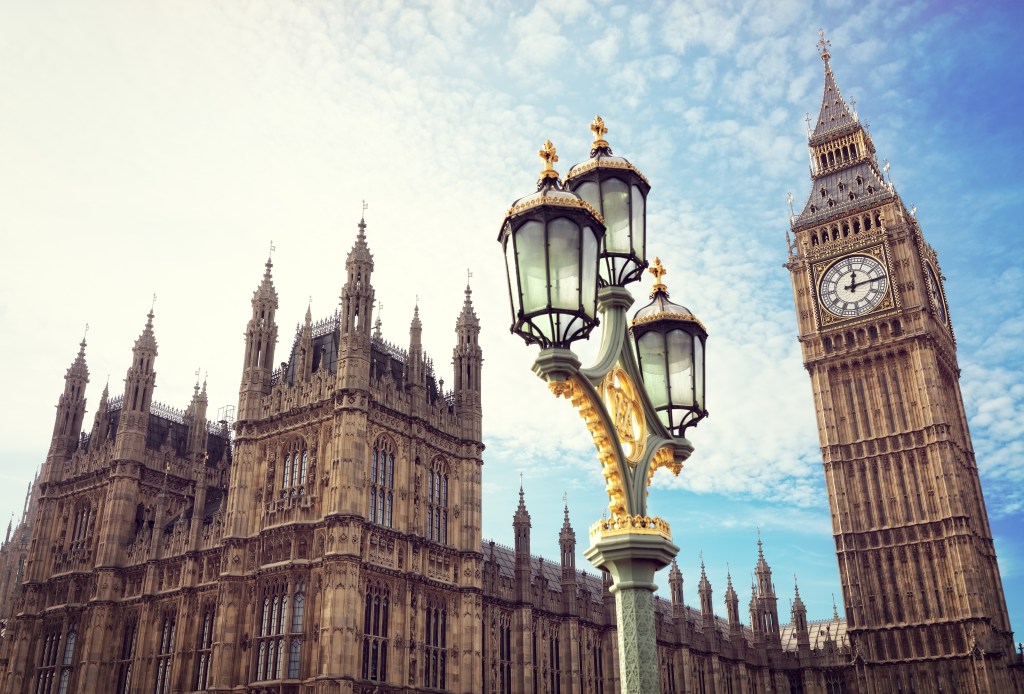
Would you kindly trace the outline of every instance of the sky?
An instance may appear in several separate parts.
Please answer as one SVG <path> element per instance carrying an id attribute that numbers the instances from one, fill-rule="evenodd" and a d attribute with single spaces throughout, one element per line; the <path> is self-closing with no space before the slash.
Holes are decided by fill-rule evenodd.
<path id="1" fill-rule="evenodd" d="M 158 347 L 156 401 L 183 409 L 198 375 L 208 383 L 211 414 L 238 401 L 244 325 L 272 243 L 282 360 L 308 304 L 315 319 L 334 313 L 363 200 L 384 338 L 406 346 L 414 307 L 419 302 L 425 349 L 449 384 L 455 323 L 468 279 L 481 323 L 484 355 L 484 537 L 509 545 L 520 478 L 533 519 L 533 550 L 555 560 L 565 494 L 582 556 L 588 529 L 607 505 L 596 454 L 582 420 L 529 371 L 537 352 L 513 336 L 498 231 L 510 202 L 534 190 L 544 139 L 556 143 L 561 173 L 588 157 L 592 117 L 604 117 L 611 146 L 650 178 L 648 253 L 662 259 L 673 300 L 688 306 L 708 328 L 708 418 L 688 435 L 696 450 L 677 479 L 659 471 L 649 498 L 649 510 L 671 523 L 687 602 L 694 605 L 702 556 L 721 615 L 728 570 L 745 605 L 760 532 L 787 622 L 794 574 L 812 620 L 830 617 L 839 585 L 809 382 L 801 363 L 790 279 L 785 268 L 789 191 L 800 210 L 810 189 L 804 118 L 821 107 L 823 68 L 815 46 L 821 27 L 831 42 L 832 66 L 844 97 L 853 100 L 904 201 L 915 206 L 927 241 L 937 250 L 958 345 L 962 387 L 1012 623 L 1024 630 L 1024 385 L 1021 220 L 1024 216 L 1022 53 L 1017 46 L 1024 7 L 1016 3 L 735 1 L 622 3 L 578 0 L 551 2 L 129 2 L 0 2 L 0 359 L 0 518 L 20 514 L 26 488 L 45 456 L 62 381 L 88 325 L 89 425 L 105 382 L 117 395 L 151 304 Z M 647 279 L 632 289 L 640 307 L 650 287 Z M 585 362 L 597 345 L 578 346 Z"/>

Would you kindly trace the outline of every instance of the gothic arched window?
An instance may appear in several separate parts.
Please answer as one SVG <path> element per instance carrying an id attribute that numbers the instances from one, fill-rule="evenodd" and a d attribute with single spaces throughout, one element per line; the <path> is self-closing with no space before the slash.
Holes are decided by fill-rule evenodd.
<path id="1" fill-rule="evenodd" d="M 256 639 L 256 681 L 280 679 L 284 652 L 284 637 L 288 598 L 286 583 L 277 581 L 266 586 L 263 591 L 259 622 Z"/>
<path id="2" fill-rule="evenodd" d="M 302 644 L 304 637 L 303 627 L 305 607 L 305 586 L 303 581 L 299 580 L 296 584 L 293 593 L 289 649 L 287 678 L 292 679 L 298 679 L 300 675 L 301 654 Z"/>
<path id="3" fill-rule="evenodd" d="M 117 694 L 128 694 L 131 688 L 133 664 L 136 646 L 138 630 L 138 618 L 136 614 L 130 614 L 125 621 L 122 632 L 122 642 L 117 665 L 117 685 L 116 690 Z"/>
<path id="4" fill-rule="evenodd" d="M 447 637 L 447 608 L 442 599 L 432 599 L 427 601 L 425 625 L 424 646 L 424 687 L 442 690 L 446 689 Z"/>
<path id="5" fill-rule="evenodd" d="M 44 627 L 39 660 L 36 673 L 36 684 L 35 691 L 40 694 L 50 694 L 55 676 L 61 633 L 59 623 Z"/>
<path id="6" fill-rule="evenodd" d="M 387 586 L 371 581 L 367 586 L 365 597 L 362 675 L 363 680 L 387 681 L 388 647 L 388 635 L 390 604 L 390 598 Z"/>
<path id="7" fill-rule="evenodd" d="M 447 465 L 443 460 L 438 460 L 433 463 L 428 473 L 427 518 L 427 536 L 429 540 L 443 544 L 448 544 L 448 484 L 449 478 Z"/>
<path id="8" fill-rule="evenodd" d="M 502 612 L 499 618 L 498 632 L 499 646 L 498 669 L 499 673 L 498 694 L 511 694 L 512 690 L 512 624 L 511 613 Z"/>
<path id="9" fill-rule="evenodd" d="M 209 670 L 212 654 L 214 615 L 214 609 L 212 605 L 207 605 L 203 610 L 197 639 L 196 656 L 196 677 L 195 690 L 206 690 L 209 684 Z"/>
<path id="10" fill-rule="evenodd" d="M 370 483 L 369 513 L 371 522 L 386 527 L 392 527 L 392 522 L 395 456 L 393 444 L 385 439 L 381 439 L 374 446 L 372 453 Z"/>
<path id="11" fill-rule="evenodd" d="M 305 488 L 309 463 L 309 453 L 304 441 L 296 438 L 285 450 L 282 468 L 282 497 L 293 496 L 299 496 L 305 494 Z"/>
<path id="12" fill-rule="evenodd" d="M 172 610 L 165 613 L 161 626 L 156 659 L 156 667 L 154 689 L 154 694 L 167 694 L 170 690 L 170 679 L 174 649 L 174 641 L 176 625 L 176 612 Z"/>

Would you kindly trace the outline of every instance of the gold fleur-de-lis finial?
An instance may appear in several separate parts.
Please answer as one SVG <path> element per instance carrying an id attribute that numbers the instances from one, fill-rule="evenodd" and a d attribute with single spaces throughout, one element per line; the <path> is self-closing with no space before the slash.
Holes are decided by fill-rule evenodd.
<path id="1" fill-rule="evenodd" d="M 827 63 L 830 57 L 829 49 L 830 41 L 825 38 L 823 29 L 819 29 L 819 41 L 817 44 L 822 59 Z"/>
<path id="2" fill-rule="evenodd" d="M 662 281 L 663 276 L 668 273 L 662 264 L 659 257 L 656 257 L 654 263 L 648 270 L 655 278 L 655 283 L 651 291 L 652 298 L 655 293 L 660 291 L 667 294 L 667 287 Z"/>
<path id="3" fill-rule="evenodd" d="M 608 148 L 608 142 L 604 139 L 604 135 L 608 132 L 607 128 L 603 119 L 600 115 L 596 115 L 589 128 L 593 132 L 594 136 L 593 148 Z"/>
<path id="4" fill-rule="evenodd" d="M 541 178 L 558 178 L 558 172 L 553 168 L 554 163 L 558 162 L 557 150 L 550 140 L 546 140 L 541 148 L 538 152 L 538 156 L 544 161 L 544 168 L 541 173 Z"/>

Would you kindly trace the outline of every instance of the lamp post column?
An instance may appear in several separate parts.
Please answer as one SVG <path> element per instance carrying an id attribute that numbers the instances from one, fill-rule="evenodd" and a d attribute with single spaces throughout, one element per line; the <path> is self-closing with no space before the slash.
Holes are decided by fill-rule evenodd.
<path id="1" fill-rule="evenodd" d="M 609 522 L 601 521 L 591 529 L 592 545 L 583 553 L 596 568 L 608 570 L 612 577 L 611 591 L 615 597 L 621 688 L 622 694 L 660 694 L 660 682 L 653 598 L 655 573 L 669 564 L 678 551 L 676 546 L 659 532 L 632 532 L 603 529 Z"/>

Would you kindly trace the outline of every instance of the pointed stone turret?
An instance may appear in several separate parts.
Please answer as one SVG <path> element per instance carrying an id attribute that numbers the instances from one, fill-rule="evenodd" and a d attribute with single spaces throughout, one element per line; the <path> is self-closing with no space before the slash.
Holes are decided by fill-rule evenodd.
<path id="1" fill-rule="evenodd" d="M 563 606 L 567 613 L 575 615 L 577 611 L 577 576 L 575 559 L 576 543 L 576 536 L 570 522 L 568 504 L 564 501 L 564 519 L 559 535 L 559 542 L 561 561 L 561 591 Z"/>
<path id="2" fill-rule="evenodd" d="M 757 586 L 753 575 L 751 578 L 751 597 L 749 603 L 750 624 L 753 636 L 753 642 L 755 646 L 763 645 L 765 640 L 765 623 L 758 600 L 757 593 Z"/>
<path id="3" fill-rule="evenodd" d="M 575 556 L 576 538 L 575 533 L 570 523 L 569 512 L 567 501 L 564 506 L 564 517 L 562 526 L 559 535 L 559 543 L 561 555 L 561 561 L 563 569 L 563 579 L 566 572 L 570 572 L 574 582 L 575 580 Z"/>
<path id="4" fill-rule="evenodd" d="M 264 395 L 269 394 L 271 388 L 274 366 L 274 354 L 277 338 L 277 325 L 275 319 L 275 314 L 279 304 L 271 273 L 273 265 L 272 260 L 268 256 L 262 281 L 254 292 L 252 300 L 252 314 L 246 328 L 245 338 L 246 342 L 244 362 L 239 396 L 238 421 L 247 421 L 262 415 L 261 401 Z"/>
<path id="5" fill-rule="evenodd" d="M 454 390 L 456 412 L 460 419 L 463 429 L 463 435 L 474 440 L 482 440 L 481 376 L 482 370 L 482 351 L 479 344 L 480 322 L 475 312 L 472 300 L 472 290 L 467 282 L 464 304 L 456 323 L 457 344 L 453 351 L 453 363 L 455 379 Z"/>
<path id="6" fill-rule="evenodd" d="M 94 421 L 89 441 L 90 449 L 94 450 L 107 441 L 109 433 L 109 381 L 104 387 L 97 410 L 94 417 Z"/>
<path id="7" fill-rule="evenodd" d="M 155 359 L 158 353 L 153 327 L 154 312 L 151 308 L 143 331 L 134 344 L 132 363 L 127 372 L 125 379 L 125 387 L 115 445 L 115 458 L 138 461 L 143 461 L 149 418 L 149 413 L 155 387 Z"/>
<path id="8" fill-rule="evenodd" d="M 298 343 L 295 351 L 296 367 L 294 373 L 294 383 L 308 381 L 312 373 L 312 368 L 314 361 L 314 348 L 312 332 L 312 321 L 311 304 L 308 303 L 302 326 L 298 330 Z"/>
<path id="9" fill-rule="evenodd" d="M 193 456 L 205 454 L 208 440 L 207 415 L 208 399 L 206 381 L 203 382 L 201 390 L 197 379 L 194 389 L 194 394 L 187 412 L 189 424 L 188 441 L 188 453 Z"/>
<path id="10" fill-rule="evenodd" d="M 374 301 L 374 292 L 371 282 L 371 277 L 374 267 L 373 257 L 369 250 L 366 238 L 366 227 L 365 218 L 361 218 L 358 224 L 357 238 L 346 259 L 347 280 L 342 289 L 341 300 L 342 315 L 341 324 L 343 332 L 369 335 L 372 322 L 372 312 Z"/>
<path id="11" fill-rule="evenodd" d="M 728 622 L 731 634 L 738 634 L 742 632 L 742 626 L 739 615 L 739 599 L 732 582 L 731 577 L 731 571 L 727 571 L 727 588 L 725 594 L 725 602 Z"/>
<path id="12" fill-rule="evenodd" d="M 769 646 L 781 645 L 776 592 L 772 580 L 772 571 L 764 556 L 762 540 L 758 531 L 758 560 L 755 568 L 756 586 L 756 601 L 759 618 L 763 624 L 765 635 Z"/>
<path id="13" fill-rule="evenodd" d="M 670 591 L 670 597 L 674 612 L 679 608 L 684 606 L 683 585 L 683 576 L 674 558 L 669 569 L 668 579 Z"/>
<path id="14" fill-rule="evenodd" d="M 525 505 L 524 489 L 521 483 L 519 494 L 519 504 L 514 516 L 513 524 L 515 543 L 515 563 L 516 587 L 520 599 L 524 600 L 528 598 L 530 589 L 531 577 L 530 560 L 531 562 L 530 545 L 531 517 Z"/>
<path id="15" fill-rule="evenodd" d="M 419 313 L 418 301 L 414 307 L 414 312 L 410 324 L 410 336 L 407 371 L 408 375 L 408 386 L 412 392 L 414 399 L 422 399 L 425 390 L 426 380 L 426 363 L 422 345 L 422 325 Z"/>
<path id="16" fill-rule="evenodd" d="M 798 649 L 802 652 L 809 652 L 810 647 L 806 608 L 800 596 L 796 577 L 794 574 L 794 587 L 795 595 L 791 610 L 792 616 L 792 621 L 797 639 Z"/>
<path id="17" fill-rule="evenodd" d="M 700 602 L 702 616 L 705 627 L 714 627 L 714 619 L 712 595 L 712 587 L 706 575 L 705 565 L 703 559 L 701 559 L 701 575 L 698 584 L 698 591 Z"/>
<path id="18" fill-rule="evenodd" d="M 375 292 L 370 280 L 375 265 L 367 244 L 365 219 L 361 218 L 358 224 L 357 238 L 346 259 L 346 280 L 341 292 L 341 303 L 339 348 L 337 372 L 337 387 L 342 390 L 355 390 L 364 391 L 369 388 L 370 362 L 370 342 Z"/>
<path id="19" fill-rule="evenodd" d="M 83 336 L 77 356 L 66 372 L 64 389 L 58 400 L 56 416 L 48 459 L 54 461 L 66 459 L 77 449 L 86 407 L 85 390 L 89 380 L 89 373 L 85 359 L 86 340 Z M 50 480 L 55 471 L 50 469 Z"/>

